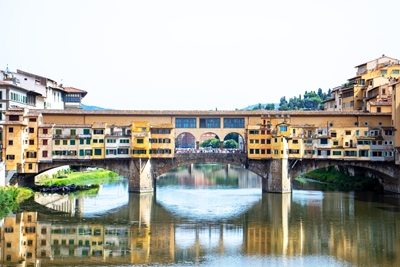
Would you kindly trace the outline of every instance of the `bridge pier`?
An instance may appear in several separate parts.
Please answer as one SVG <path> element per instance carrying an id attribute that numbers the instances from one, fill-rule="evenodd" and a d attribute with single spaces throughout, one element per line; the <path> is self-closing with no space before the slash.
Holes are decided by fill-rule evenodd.
<path id="1" fill-rule="evenodd" d="M 155 183 L 154 185 L 155 177 L 153 180 L 152 169 L 152 163 L 151 159 L 140 159 L 137 161 L 131 160 L 129 163 L 129 178 L 129 186 L 128 191 L 131 193 L 143 193 L 152 192 L 155 188 Z"/>
<path id="2" fill-rule="evenodd" d="M 264 173 L 264 176 L 262 180 L 262 188 L 263 192 L 276 193 L 291 193 L 291 181 L 288 175 L 288 158 L 282 158 L 280 159 L 274 159 L 269 161 L 269 165 L 267 169 L 268 171 Z"/>

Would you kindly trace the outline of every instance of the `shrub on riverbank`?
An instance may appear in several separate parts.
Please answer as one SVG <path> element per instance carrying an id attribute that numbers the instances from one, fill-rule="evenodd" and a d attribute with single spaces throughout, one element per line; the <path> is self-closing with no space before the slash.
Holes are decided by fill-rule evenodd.
<path id="1" fill-rule="evenodd" d="M 93 171 L 87 172 L 71 172 L 67 174 L 60 174 L 55 178 L 49 178 L 40 180 L 39 185 L 49 186 L 52 185 L 69 185 L 73 184 L 77 185 L 100 184 L 106 182 L 113 182 L 117 181 L 120 176 L 114 172 L 102 169 L 98 169 Z"/>
<path id="2" fill-rule="evenodd" d="M 28 188 L 16 187 L 0 187 L 0 219 L 6 217 L 11 211 L 15 211 L 18 207 L 21 202 L 29 198 L 33 195 L 33 191 L 32 190 Z"/>
<path id="3" fill-rule="evenodd" d="M 337 170 L 333 165 L 327 168 L 314 170 L 302 175 L 302 177 L 312 178 L 312 179 L 324 182 L 331 183 L 337 186 L 342 189 L 361 190 L 367 190 L 382 191 L 383 187 L 380 183 L 378 179 L 369 177 L 359 176 L 351 176 L 347 175 L 342 171 Z"/>

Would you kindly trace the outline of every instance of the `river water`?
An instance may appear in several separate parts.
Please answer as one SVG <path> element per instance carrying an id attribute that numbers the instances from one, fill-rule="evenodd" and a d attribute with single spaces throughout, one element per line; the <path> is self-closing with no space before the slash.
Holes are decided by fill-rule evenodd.
<path id="1" fill-rule="evenodd" d="M 380 194 L 369 192 L 342 192 L 326 184 L 293 182 L 293 192 L 289 194 L 270 194 L 261 192 L 261 178 L 243 169 L 219 164 L 196 164 L 176 169 L 158 178 L 156 191 L 152 194 L 129 194 L 127 180 L 102 185 L 99 190 L 84 191 L 69 195 L 47 194 L 37 193 L 33 199 L 22 204 L 20 212 L 12 214 L 0 221 L 1 231 L 0 266 L 254 266 L 400 266 L 400 196 L 395 194 Z"/>

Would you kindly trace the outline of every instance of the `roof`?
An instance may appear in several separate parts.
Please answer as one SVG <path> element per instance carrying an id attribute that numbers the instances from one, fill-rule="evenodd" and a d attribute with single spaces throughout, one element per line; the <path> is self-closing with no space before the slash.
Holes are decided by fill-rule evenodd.
<path id="1" fill-rule="evenodd" d="M 298 110 L 288 111 L 280 111 L 276 110 L 272 111 L 262 110 L 217 110 L 219 111 L 212 110 L 206 111 L 208 110 L 82 110 L 68 109 L 64 110 L 58 109 L 30 109 L 28 113 L 35 115 L 39 114 L 48 115 L 92 115 L 113 116 L 117 115 L 122 116 L 174 116 L 178 117 L 199 116 L 203 116 L 216 115 L 236 117 L 239 116 L 268 116 L 283 115 L 298 116 L 307 115 L 324 116 L 331 115 L 335 116 L 340 115 L 368 115 L 364 112 L 351 110 L 339 111 L 327 111 L 323 110 L 307 111 Z M 380 113 L 383 115 L 391 115 L 391 112 L 386 113 Z"/>
<path id="2" fill-rule="evenodd" d="M 358 79 L 356 78 L 360 78 L 363 77 L 359 75 L 354 77 L 353 77 L 349 79 L 348 80 L 348 81 Z"/>
<path id="3" fill-rule="evenodd" d="M 375 106 L 391 106 L 392 104 L 392 102 L 385 102 L 382 101 L 378 102 L 370 102 L 370 105 Z"/>
<path id="4" fill-rule="evenodd" d="M 158 128 L 171 129 L 175 127 L 171 124 L 158 124 L 154 125 L 151 125 L 150 128 L 154 128 L 156 129 Z"/>
<path id="5" fill-rule="evenodd" d="M 17 121 L 6 121 L 8 122 L 4 122 L 0 123 L 2 125 L 18 125 L 27 126 L 27 124 L 23 122 Z"/>
<path id="6" fill-rule="evenodd" d="M 372 60 L 369 61 L 365 63 L 355 66 L 355 68 L 357 68 L 361 66 L 365 65 L 373 61 L 377 60 L 381 58 L 385 58 L 393 60 L 397 60 L 395 58 L 387 57 L 389 56 L 382 55 L 382 57 Z"/>
<path id="7" fill-rule="evenodd" d="M 58 124 L 48 123 L 44 123 L 40 125 L 37 127 L 42 128 L 50 128 L 54 127 L 59 128 L 90 128 L 93 126 L 90 124 Z"/>
<path id="8" fill-rule="evenodd" d="M 104 122 L 95 122 L 92 126 L 91 128 L 97 128 L 104 129 L 106 127 L 106 123 Z"/>
<path id="9" fill-rule="evenodd" d="M 68 92 L 66 93 L 70 93 L 81 94 L 82 96 L 82 97 L 86 96 L 87 93 L 88 92 L 77 88 L 71 87 L 63 87 L 64 91 Z"/>
<path id="10" fill-rule="evenodd" d="M 17 73 L 20 74 L 25 75 L 29 77 L 38 78 L 40 78 L 48 80 L 55 81 L 46 77 L 34 74 L 27 72 L 17 69 Z"/>

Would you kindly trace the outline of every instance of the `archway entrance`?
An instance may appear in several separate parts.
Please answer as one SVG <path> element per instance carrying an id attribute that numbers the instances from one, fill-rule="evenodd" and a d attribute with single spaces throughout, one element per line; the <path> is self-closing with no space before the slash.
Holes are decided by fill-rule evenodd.
<path id="1" fill-rule="evenodd" d="M 185 132 L 183 133 L 181 133 L 176 139 L 176 148 L 187 148 L 192 149 L 196 148 L 196 142 L 195 138 L 191 133 Z"/>

